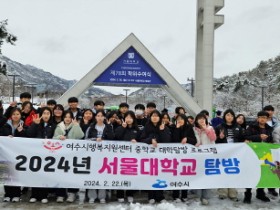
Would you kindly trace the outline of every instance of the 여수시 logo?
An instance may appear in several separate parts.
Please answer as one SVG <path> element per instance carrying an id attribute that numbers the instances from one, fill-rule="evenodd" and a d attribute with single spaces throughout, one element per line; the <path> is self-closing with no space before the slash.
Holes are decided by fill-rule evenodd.
<path id="1" fill-rule="evenodd" d="M 162 180 L 158 180 L 160 179 L 156 180 L 156 184 L 155 182 L 152 186 L 154 188 L 166 188 L 168 185 L 167 186 L 166 181 Z"/>

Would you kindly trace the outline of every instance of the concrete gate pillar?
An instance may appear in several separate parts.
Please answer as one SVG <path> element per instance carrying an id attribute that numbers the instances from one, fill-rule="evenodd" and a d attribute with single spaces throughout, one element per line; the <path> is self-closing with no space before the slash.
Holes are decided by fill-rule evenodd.
<path id="1" fill-rule="evenodd" d="M 212 112 L 213 82 L 214 55 L 214 30 L 216 29 L 224 23 L 224 15 L 215 15 L 224 5 L 224 0 L 197 0 L 197 27 L 196 50 L 196 56 L 195 91 L 195 97 L 198 103 L 202 108 L 208 110 L 210 114 Z"/>

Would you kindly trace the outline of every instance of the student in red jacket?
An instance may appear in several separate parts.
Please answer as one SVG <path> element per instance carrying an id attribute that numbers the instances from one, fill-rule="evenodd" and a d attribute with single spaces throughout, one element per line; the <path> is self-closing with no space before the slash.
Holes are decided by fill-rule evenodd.
<path id="1" fill-rule="evenodd" d="M 36 114 L 36 113 L 31 102 L 27 101 L 22 104 L 22 118 L 20 118 L 24 121 L 24 125 L 26 126 L 30 126 L 32 124 L 33 120 L 33 118 Z"/>

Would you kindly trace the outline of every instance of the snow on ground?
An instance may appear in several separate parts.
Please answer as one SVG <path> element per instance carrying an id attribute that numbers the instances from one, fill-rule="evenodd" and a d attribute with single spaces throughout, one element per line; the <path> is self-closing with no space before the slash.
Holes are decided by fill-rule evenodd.
<path id="1" fill-rule="evenodd" d="M 39 202 L 32 204 L 28 203 L 28 196 L 23 196 L 21 203 L 2 203 L 3 191 L 3 186 L 0 186 L 0 209 L 10 210 L 14 209 L 21 210 L 28 210 L 32 209 L 41 210 L 52 210 L 56 209 L 63 210 L 89 209 L 102 210 L 190 210 L 207 210 L 212 209 L 235 210 L 245 209 L 252 210 L 279 210 L 280 204 L 279 197 L 275 199 L 268 203 L 265 203 L 256 199 L 255 196 L 255 190 L 253 190 L 252 204 L 249 205 L 242 202 L 244 189 L 239 189 L 239 194 L 238 196 L 240 200 L 239 202 L 234 202 L 228 199 L 224 200 L 219 200 L 217 195 L 216 190 L 212 190 L 211 195 L 209 200 L 210 204 L 207 206 L 202 206 L 200 203 L 198 198 L 190 198 L 187 203 L 173 203 L 171 196 L 171 192 L 166 192 L 165 194 L 168 202 L 152 205 L 148 204 L 146 199 L 147 197 L 147 193 L 143 192 L 136 194 L 135 199 L 136 203 L 130 204 L 127 203 L 121 204 L 115 201 L 111 201 L 106 204 L 101 204 L 97 203 L 93 204 L 89 204 L 86 202 L 83 204 L 81 206 L 77 200 L 74 204 L 63 203 L 61 204 L 57 204 L 54 199 L 51 198 L 49 204 L 42 204 Z M 114 195 L 112 200 L 115 200 Z"/>

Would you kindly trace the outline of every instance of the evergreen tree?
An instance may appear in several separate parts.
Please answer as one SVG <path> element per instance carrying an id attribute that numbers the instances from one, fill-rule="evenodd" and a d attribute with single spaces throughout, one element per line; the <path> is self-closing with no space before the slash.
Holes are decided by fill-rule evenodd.
<path id="1" fill-rule="evenodd" d="M 4 42 L 4 40 L 8 43 L 14 45 L 17 39 L 17 37 L 7 31 L 6 27 L 8 24 L 8 20 L 6 19 L 7 20 L 0 21 L 0 57 L 2 53 L 1 48 Z M 2 74 L 6 75 L 7 70 L 5 62 L 1 60 L 1 56 L 0 58 L 0 74 Z"/>

